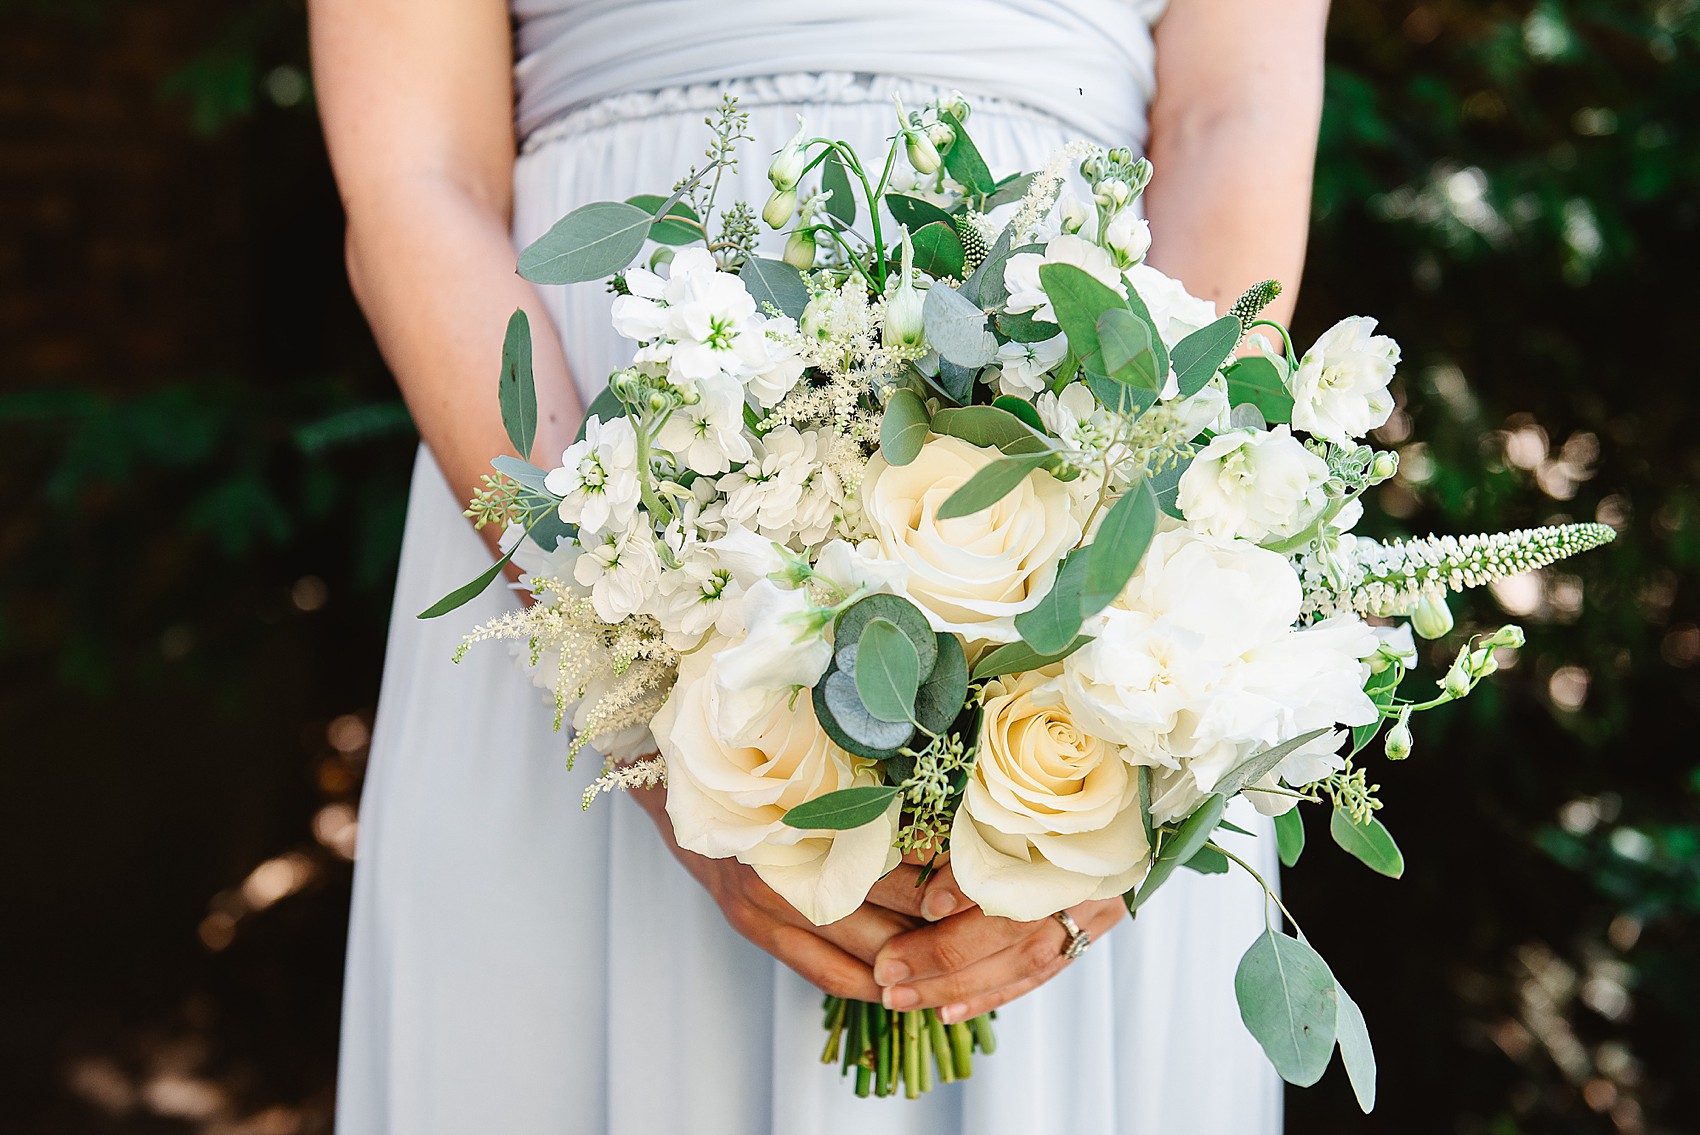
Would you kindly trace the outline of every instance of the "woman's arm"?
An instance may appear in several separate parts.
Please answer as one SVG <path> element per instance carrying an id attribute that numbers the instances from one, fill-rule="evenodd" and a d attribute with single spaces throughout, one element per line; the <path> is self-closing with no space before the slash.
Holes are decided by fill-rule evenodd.
<path id="1" fill-rule="evenodd" d="M 548 466 L 572 437 L 582 411 L 559 344 L 535 290 L 517 275 L 509 230 L 514 156 L 509 13 L 505 0 L 310 0 L 313 64 L 324 129 L 347 217 L 346 259 L 353 288 L 421 434 L 458 497 L 468 499 L 494 456 L 510 449 L 494 397 L 505 325 L 516 306 L 531 315 L 539 408 L 536 452 Z"/>
<path id="2" fill-rule="evenodd" d="M 1245 290 L 1263 279 L 1279 279 L 1285 291 L 1266 314 L 1284 323 L 1291 318 L 1304 263 L 1323 87 L 1323 42 L 1328 0 L 1174 0 L 1156 30 L 1157 92 L 1151 115 L 1149 155 L 1157 172 L 1144 198 L 1153 233 L 1152 264 L 1224 310 Z"/>
<path id="3" fill-rule="evenodd" d="M 1153 264 L 1225 310 L 1248 286 L 1275 277 L 1286 289 L 1268 314 L 1283 321 L 1290 317 L 1304 258 L 1323 79 L 1323 35 L 1328 0 L 1175 0 L 1157 29 L 1158 94 L 1152 113 L 1151 159 L 1157 171 L 1145 198 L 1154 236 Z M 986 916 L 957 890 L 948 866 L 920 892 L 886 885 L 880 897 L 897 909 L 939 921 L 892 939 L 876 957 L 875 975 L 891 1008 L 943 1007 L 952 1021 L 986 1012 L 1047 981 L 1067 965 L 1060 952 L 1068 937 L 1054 919 L 1024 923 Z M 1072 917 L 1096 937 L 1126 915 L 1120 898 L 1075 906 Z"/>

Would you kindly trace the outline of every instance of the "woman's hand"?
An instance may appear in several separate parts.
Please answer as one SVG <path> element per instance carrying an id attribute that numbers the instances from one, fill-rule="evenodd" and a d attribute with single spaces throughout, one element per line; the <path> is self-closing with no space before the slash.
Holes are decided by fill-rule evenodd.
<path id="1" fill-rule="evenodd" d="M 873 963 L 881 950 L 892 938 L 922 925 L 918 918 L 870 901 L 849 916 L 826 926 L 814 926 L 760 879 L 752 868 L 734 859 L 711 859 L 680 848 L 673 836 L 672 825 L 665 812 L 665 789 L 634 790 L 633 797 L 647 811 L 671 851 L 717 904 L 730 925 L 744 937 L 794 970 L 802 977 L 829 995 L 878 1003 L 882 992 L 873 979 Z"/>
<path id="2" fill-rule="evenodd" d="M 1057 918 L 1024 923 L 988 915 L 961 893 L 947 864 L 918 888 L 919 868 L 903 864 L 875 886 L 869 900 L 931 923 L 898 934 L 886 942 L 874 959 L 873 978 L 882 991 L 881 1003 L 893 1010 L 936 1008 L 945 1023 L 959 1022 L 995 1009 L 1051 979 L 1069 963 L 1063 954 L 1070 937 Z M 1097 941 L 1127 914 L 1120 897 L 1077 905 L 1068 911 L 1082 929 Z"/>

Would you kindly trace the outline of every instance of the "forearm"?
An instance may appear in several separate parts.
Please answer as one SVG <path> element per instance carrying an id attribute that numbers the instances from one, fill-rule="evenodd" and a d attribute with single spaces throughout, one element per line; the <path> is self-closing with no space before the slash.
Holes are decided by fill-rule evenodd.
<path id="1" fill-rule="evenodd" d="M 393 182 L 369 208 L 362 201 L 349 202 L 348 263 L 352 285 L 419 430 L 458 497 L 469 497 L 494 456 L 512 449 L 502 425 L 496 395 L 504 330 L 514 308 L 525 307 L 531 318 L 540 425 L 533 453 L 541 465 L 554 461 L 577 427 L 581 409 L 557 337 L 534 289 L 514 272 L 515 256 L 503 216 L 448 179 L 427 176 Z"/>
<path id="2" fill-rule="evenodd" d="M 1144 198 L 1154 237 L 1150 262 L 1223 310 L 1249 287 L 1265 279 L 1278 279 L 1284 292 L 1266 314 L 1285 323 L 1292 315 L 1304 264 L 1323 87 L 1322 39 L 1328 4 L 1314 0 L 1176 0 L 1158 31 L 1158 94 L 1153 108 L 1149 155 L 1157 172 Z"/>

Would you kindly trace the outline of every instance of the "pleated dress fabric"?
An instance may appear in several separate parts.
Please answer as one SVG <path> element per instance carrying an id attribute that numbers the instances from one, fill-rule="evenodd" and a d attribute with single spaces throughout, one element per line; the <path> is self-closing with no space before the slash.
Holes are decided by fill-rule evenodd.
<path id="1" fill-rule="evenodd" d="M 359 838 L 345 996 L 337 1114 L 340 1135 L 663 1135 L 915 1135 L 1150 1134 L 1275 1135 L 1280 1129 L 1281 1085 L 1239 1020 L 1231 985 L 1238 957 L 1264 927 L 1262 892 L 1242 874 L 1206 877 L 1182 870 L 1150 904 L 1049 983 L 999 1011 L 997 1053 L 978 1058 L 971 1081 L 940 1087 L 920 1101 L 857 1099 L 835 1070 L 821 1066 L 820 992 L 734 932 L 630 800 L 605 798 L 583 813 L 579 797 L 599 764 L 593 753 L 568 772 L 550 707 L 502 644 L 484 644 L 452 663 L 461 634 L 515 602 L 498 588 L 448 617 L 423 623 L 413 616 L 488 565 L 488 557 L 427 451 L 421 450 L 413 481 Z M 538 118 L 515 169 L 515 245 L 522 247 L 583 202 L 668 190 L 708 142 L 702 118 L 725 89 L 740 94 L 755 139 L 723 193 L 761 205 L 767 154 L 807 116 L 811 130 L 881 153 L 892 130 L 892 93 L 917 106 L 944 84 L 972 92 L 1031 94 L 991 73 L 905 71 L 901 51 L 881 75 L 828 71 L 735 78 L 680 85 L 677 68 L 622 72 L 617 86 Z M 1105 108 L 1066 118 L 1028 98 L 976 99 L 971 133 L 997 173 L 1037 168 L 1072 137 L 1141 143 L 1150 84 L 1149 7 L 1114 3 L 1117 19 L 1132 13 L 1146 64 L 1123 85 L 1140 98 L 1113 110 L 1116 135 L 1100 124 Z M 543 290 L 586 402 L 632 350 L 608 326 L 609 295 L 597 285 Z M 1273 881 L 1273 834 L 1255 811 L 1229 813 L 1260 838 L 1224 837 Z M 1099 5 L 909 3 L 917 15 L 982 8 L 1080 13 Z M 594 11 L 712 9 L 726 18 L 743 3 L 597 4 Z M 1019 56 L 1054 75 L 1069 75 L 1071 56 Z M 863 5 L 794 3 L 783 8 L 857 11 Z M 519 88 L 522 116 L 529 88 L 523 58 Z"/>

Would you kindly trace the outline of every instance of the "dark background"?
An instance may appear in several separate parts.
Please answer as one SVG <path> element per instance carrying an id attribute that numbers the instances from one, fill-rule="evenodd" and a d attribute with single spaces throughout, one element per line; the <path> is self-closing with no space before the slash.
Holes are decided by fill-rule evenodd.
<path id="1" fill-rule="evenodd" d="M 413 436 L 342 277 L 340 214 L 313 118 L 300 3 L 287 0 L 0 0 L 0 692 L 0 1131 L 302 1135 L 330 1128 L 341 960 L 357 806 Z M 1366 1012 L 1382 1061 L 1380 1110 L 1359 1117 L 1337 1065 L 1317 1088 L 1288 1095 L 1295 1132 L 1700 1132 L 1700 758 L 1694 719 L 1700 696 L 1700 449 L 1693 440 L 1700 220 L 1700 8 L 1694 0 L 1336 0 L 1312 261 L 1297 323 L 1302 343 L 1342 314 L 1374 313 L 1405 346 L 1400 411 L 1378 439 L 1403 451 L 1404 470 L 1369 523 L 1376 531 L 1457 531 L 1598 518 L 1622 533 L 1613 547 L 1471 600 L 1460 613 L 1466 629 L 1519 620 L 1530 636 L 1516 666 L 1459 708 L 1426 717 L 1410 762 L 1374 768 L 1411 868 L 1400 883 L 1370 875 L 1312 831 L 1312 849 L 1286 882 L 1296 913 Z"/>

